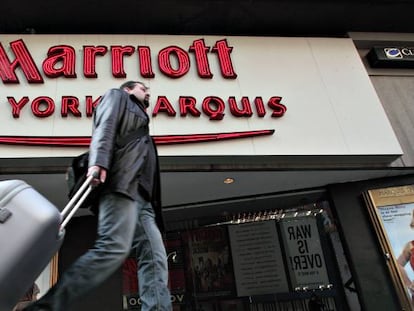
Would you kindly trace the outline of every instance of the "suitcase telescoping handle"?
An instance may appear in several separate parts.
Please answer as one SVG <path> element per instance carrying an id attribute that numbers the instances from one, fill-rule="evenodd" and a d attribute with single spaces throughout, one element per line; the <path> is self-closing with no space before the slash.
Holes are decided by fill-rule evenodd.
<path id="1" fill-rule="evenodd" d="M 61 226 L 62 231 L 73 216 L 89 195 L 93 188 L 91 184 L 92 180 L 96 177 L 98 177 L 98 173 L 94 171 L 94 174 L 87 177 L 85 181 L 79 189 L 67 204 L 64 208 L 61 213 L 61 217 L 62 221 Z"/>

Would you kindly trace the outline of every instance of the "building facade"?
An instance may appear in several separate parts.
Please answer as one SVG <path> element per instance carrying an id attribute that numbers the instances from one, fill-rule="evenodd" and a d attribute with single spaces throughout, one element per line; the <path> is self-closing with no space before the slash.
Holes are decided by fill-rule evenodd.
<path id="1" fill-rule="evenodd" d="M 414 119 L 412 72 L 409 53 L 413 37 L 409 34 L 351 33 L 345 38 L 295 37 L 252 37 L 191 35 L 1 35 L 0 57 L 1 91 L 0 133 L 1 179 L 25 179 L 61 209 L 66 201 L 65 171 L 72 158 L 87 148 L 93 110 L 103 92 L 128 80 L 144 80 L 152 89 L 152 103 L 148 112 L 152 118 L 151 132 L 159 146 L 162 174 L 164 207 L 167 229 L 166 242 L 170 264 L 170 283 L 175 310 L 308 310 L 310 301 L 320 300 L 331 310 L 410 310 L 410 298 L 397 260 L 402 247 L 398 237 L 410 233 L 409 223 L 412 212 L 411 187 L 414 181 L 412 124 Z M 129 260 L 111 279 L 77 306 L 77 310 L 132 310 L 140 307 L 134 277 L 134 263 Z M 59 270 L 63 269 L 93 242 L 95 217 L 83 210 L 71 223 L 59 256 Z M 375 48 L 397 52 L 380 65 L 367 56 Z M 397 211 L 390 219 L 384 210 Z M 48 268 L 44 275 L 56 274 L 55 270 Z M 402 231 L 395 231 L 388 224 L 395 224 Z"/>

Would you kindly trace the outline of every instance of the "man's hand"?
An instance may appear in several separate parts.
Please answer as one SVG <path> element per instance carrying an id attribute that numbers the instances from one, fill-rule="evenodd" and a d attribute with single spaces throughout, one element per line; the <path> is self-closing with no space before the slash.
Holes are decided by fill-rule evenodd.
<path id="1" fill-rule="evenodd" d="M 106 179 L 107 173 L 106 169 L 102 168 L 98 166 L 92 166 L 88 168 L 88 171 L 87 176 L 91 176 L 92 175 L 96 176 L 92 181 L 92 185 L 96 186 L 100 184 L 100 183 L 104 183 Z"/>

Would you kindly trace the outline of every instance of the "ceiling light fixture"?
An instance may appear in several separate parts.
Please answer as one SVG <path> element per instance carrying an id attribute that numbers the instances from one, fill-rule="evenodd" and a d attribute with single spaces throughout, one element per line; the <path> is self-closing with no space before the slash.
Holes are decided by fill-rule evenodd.
<path id="1" fill-rule="evenodd" d="M 233 178 L 229 177 L 227 178 L 225 178 L 223 182 L 225 183 L 223 184 L 230 184 L 234 183 L 235 180 Z"/>

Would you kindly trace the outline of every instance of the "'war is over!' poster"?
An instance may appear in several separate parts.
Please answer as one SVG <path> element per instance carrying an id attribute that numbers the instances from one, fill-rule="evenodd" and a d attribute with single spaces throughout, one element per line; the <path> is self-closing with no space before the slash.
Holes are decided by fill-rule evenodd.
<path id="1" fill-rule="evenodd" d="M 326 268 L 324 256 L 322 248 L 318 229 L 315 217 L 297 217 L 286 219 L 280 222 L 281 230 L 285 248 L 287 255 L 287 259 L 290 277 L 293 288 L 302 288 L 306 287 L 310 289 L 317 288 L 321 285 L 326 286 L 329 282 L 328 274 Z"/>

